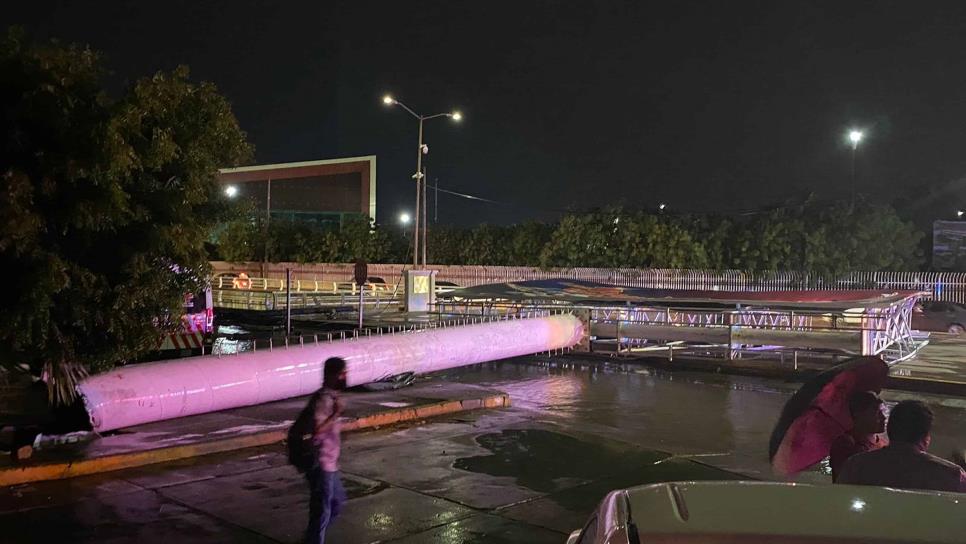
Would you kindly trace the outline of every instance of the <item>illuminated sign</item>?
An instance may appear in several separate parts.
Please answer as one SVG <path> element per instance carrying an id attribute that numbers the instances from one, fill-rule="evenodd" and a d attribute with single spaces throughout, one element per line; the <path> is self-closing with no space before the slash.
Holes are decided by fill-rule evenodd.
<path id="1" fill-rule="evenodd" d="M 427 294 L 430 292 L 429 281 L 429 276 L 413 276 L 413 294 Z"/>

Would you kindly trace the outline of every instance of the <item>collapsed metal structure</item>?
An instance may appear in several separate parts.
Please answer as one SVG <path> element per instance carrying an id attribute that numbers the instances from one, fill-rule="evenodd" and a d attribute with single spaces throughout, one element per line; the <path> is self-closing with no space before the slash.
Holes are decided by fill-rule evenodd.
<path id="1" fill-rule="evenodd" d="M 575 280 L 542 280 L 477 286 L 441 294 L 438 310 L 444 313 L 512 314 L 523 309 L 562 307 L 586 315 L 590 330 L 591 349 L 615 351 L 619 353 L 663 352 L 672 358 L 675 353 L 705 356 L 734 358 L 777 354 L 780 359 L 789 354 L 796 362 L 799 355 L 879 355 L 890 365 L 910 358 L 927 342 L 911 328 L 913 306 L 924 293 L 910 290 L 794 291 L 735 292 L 652 289 L 625 287 Z"/>
<path id="2" fill-rule="evenodd" d="M 423 374 L 467 365 L 571 347 L 580 342 L 585 332 L 582 322 L 572 314 L 543 315 L 525 318 L 489 318 L 477 323 L 435 327 L 390 335 L 362 336 L 341 340 L 313 342 L 265 351 L 251 351 L 225 356 L 212 355 L 160 361 L 123 367 L 85 379 L 78 387 L 93 430 L 101 432 L 151 422 L 285 399 L 309 394 L 321 387 L 323 362 L 330 357 L 343 357 L 347 362 L 348 386 L 367 384 L 408 372 Z"/>

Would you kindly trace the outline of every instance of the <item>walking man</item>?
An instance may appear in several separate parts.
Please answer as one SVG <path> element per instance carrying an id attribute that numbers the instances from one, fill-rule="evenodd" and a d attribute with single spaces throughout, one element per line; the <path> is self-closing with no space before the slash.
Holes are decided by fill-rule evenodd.
<path id="1" fill-rule="evenodd" d="M 306 532 L 305 542 L 309 544 L 324 544 L 326 530 L 334 518 L 338 516 L 346 498 L 338 470 L 338 461 L 341 447 L 340 426 L 339 418 L 344 408 L 338 394 L 346 387 L 346 361 L 340 358 L 333 357 L 325 361 L 323 372 L 323 382 L 321 390 L 315 394 L 310 402 L 314 402 L 312 441 L 317 450 L 318 460 L 306 473 L 311 493 L 308 526 Z"/>

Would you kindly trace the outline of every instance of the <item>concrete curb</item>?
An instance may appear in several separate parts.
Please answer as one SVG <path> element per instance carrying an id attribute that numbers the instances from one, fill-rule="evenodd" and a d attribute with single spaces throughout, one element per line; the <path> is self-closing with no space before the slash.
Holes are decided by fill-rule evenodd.
<path id="1" fill-rule="evenodd" d="M 287 428 L 255 432 L 249 434 L 188 444 L 65 461 L 29 464 L 0 468 L 0 487 L 50 480 L 64 479 L 165 462 L 282 442 L 287 438 Z M 429 404 L 386 410 L 344 422 L 342 431 L 351 432 L 460 412 L 482 409 L 510 407 L 510 396 L 504 392 L 479 398 L 456 400 L 447 400 Z"/>

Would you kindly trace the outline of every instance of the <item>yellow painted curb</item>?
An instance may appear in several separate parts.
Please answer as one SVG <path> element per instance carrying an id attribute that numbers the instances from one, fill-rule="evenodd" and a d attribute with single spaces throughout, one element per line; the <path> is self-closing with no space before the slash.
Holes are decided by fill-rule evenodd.
<path id="1" fill-rule="evenodd" d="M 278 443 L 286 439 L 287 429 L 276 429 L 191 444 L 172 446 L 68 461 L 0 468 L 0 487 L 40 481 L 63 479 L 123 469 L 235 450 Z M 355 431 L 475 409 L 510 407 L 509 395 L 501 393 L 482 398 L 439 402 L 427 405 L 400 408 L 377 413 L 345 422 L 342 427 L 344 431 Z"/>

